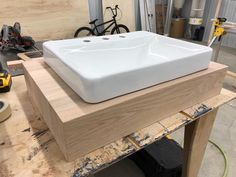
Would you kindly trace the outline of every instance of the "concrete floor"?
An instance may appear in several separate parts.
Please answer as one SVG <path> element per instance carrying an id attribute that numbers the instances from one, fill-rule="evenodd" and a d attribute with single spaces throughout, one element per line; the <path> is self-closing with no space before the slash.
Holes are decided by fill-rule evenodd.
<path id="1" fill-rule="evenodd" d="M 234 100 L 229 103 L 221 107 L 218 112 L 217 117 L 211 136 L 211 140 L 213 140 L 222 147 L 227 154 L 229 161 L 229 172 L 228 177 L 235 177 L 236 171 L 236 100 Z M 206 152 L 199 175 L 199 177 L 221 177 L 223 173 L 224 167 L 224 161 L 219 151 L 212 145 L 209 143 Z M 108 168 L 96 174 L 95 177 L 108 177 L 142 177 L 144 176 L 142 172 L 134 163 L 127 159 L 115 164 Z M 236 72 L 236 49 L 222 47 L 219 56 L 219 62 L 228 65 L 230 71 Z M 224 87 L 233 91 L 236 91 L 236 80 L 227 76 L 224 83 Z M 6 53 L 4 54 L 0 53 L 0 61 L 4 63 L 7 60 L 11 60 L 16 58 L 16 51 L 11 53 Z M 181 129 L 172 134 L 173 138 L 182 145 L 183 143 L 183 129 Z"/>

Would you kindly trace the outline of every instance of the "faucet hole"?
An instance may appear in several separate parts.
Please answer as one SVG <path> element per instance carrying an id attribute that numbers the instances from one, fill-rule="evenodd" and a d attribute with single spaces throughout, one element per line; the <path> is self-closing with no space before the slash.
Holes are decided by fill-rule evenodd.
<path id="1" fill-rule="evenodd" d="M 109 40 L 109 38 L 105 37 L 101 38 L 104 40 Z"/>
<path id="2" fill-rule="evenodd" d="M 92 42 L 89 40 L 83 40 L 83 42 Z"/>
<path id="3" fill-rule="evenodd" d="M 126 36 L 122 35 L 118 36 L 121 38 L 126 38 Z"/>

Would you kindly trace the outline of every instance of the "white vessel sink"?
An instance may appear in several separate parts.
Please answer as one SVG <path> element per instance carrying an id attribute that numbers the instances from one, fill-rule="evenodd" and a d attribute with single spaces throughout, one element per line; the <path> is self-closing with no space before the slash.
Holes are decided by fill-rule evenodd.
<path id="1" fill-rule="evenodd" d="M 90 37 L 65 40 L 51 41 L 43 43 L 44 58 L 47 64 L 85 101 L 91 103 L 96 103 L 151 86 L 180 77 L 208 68 L 212 53 L 212 49 L 208 47 L 195 44 L 163 36 L 148 32 L 141 31 L 117 35 L 96 37 Z"/>

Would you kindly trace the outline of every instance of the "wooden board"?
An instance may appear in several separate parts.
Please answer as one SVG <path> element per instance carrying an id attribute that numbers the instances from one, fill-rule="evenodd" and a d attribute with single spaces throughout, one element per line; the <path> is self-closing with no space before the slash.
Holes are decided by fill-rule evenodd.
<path id="1" fill-rule="evenodd" d="M 36 113 L 31 104 L 28 97 L 27 90 L 23 76 L 16 77 L 13 77 L 13 83 L 11 91 L 0 95 L 0 99 L 6 99 L 11 104 L 12 110 L 12 116 L 6 121 L 0 124 L 0 176 L 10 176 L 14 177 L 18 176 L 31 177 L 39 177 L 43 176 L 52 177 L 58 177 L 73 176 L 82 177 L 96 172 L 118 161 L 153 142 L 187 124 L 194 120 L 179 113 L 163 120 L 162 123 L 156 123 L 148 127 L 133 134 L 140 141 L 130 141 L 129 138 L 123 138 L 88 154 L 71 162 L 66 162 L 63 155 L 60 150 L 50 131 L 40 116 Z M 204 104 L 213 108 L 217 107 L 235 98 L 236 93 L 231 92 L 223 89 L 220 95 L 217 96 L 205 101 Z M 190 111 L 181 111 L 187 114 L 195 111 L 195 105 Z M 139 144 L 139 142 L 144 142 L 147 145 Z"/>
<path id="2" fill-rule="evenodd" d="M 23 60 L 14 60 L 12 61 L 7 61 L 7 65 L 10 73 L 11 73 L 12 76 L 23 75 L 24 71 L 23 70 L 23 64 L 22 66 Z"/>
<path id="3" fill-rule="evenodd" d="M 13 0 L 9 1 L 1 1 L 0 12 L 0 26 L 4 25 L 2 24 L 13 25 L 17 21 L 21 23 L 23 35 L 29 35 L 33 37 L 37 41 L 41 40 L 58 39 L 73 38 L 74 33 L 76 29 L 82 26 L 87 26 L 89 21 L 89 9 L 87 0 L 57 0 L 49 1 L 41 0 L 43 1 L 35 0 Z"/>
<path id="4" fill-rule="evenodd" d="M 111 6 L 113 9 L 117 4 L 122 12 L 121 14 L 119 10 L 118 11 L 118 17 L 117 15 L 118 24 L 122 24 L 126 25 L 129 29 L 131 31 L 135 31 L 135 9 L 134 1 L 136 0 L 125 0 L 127 1 L 119 0 L 103 0 L 103 9 L 105 12 L 106 7 Z M 110 11 L 111 10 L 107 10 L 104 17 L 104 21 L 108 21 L 108 20 L 112 19 L 112 15 Z"/>
<path id="5" fill-rule="evenodd" d="M 89 104 L 82 101 L 80 97 L 60 78 L 55 73 L 42 59 L 35 59 L 23 63 L 25 70 L 25 76 L 29 94 L 34 104 L 42 115 L 49 128 L 52 132 L 67 160 L 72 160 L 90 152 L 98 148 L 132 133 L 166 117 L 174 114 L 188 107 L 219 94 L 222 86 L 222 82 L 226 71 L 226 66 L 215 63 L 211 63 L 209 69 L 155 86 L 101 103 L 97 104 Z"/>
<path id="6" fill-rule="evenodd" d="M 235 72 L 227 71 L 226 75 L 227 73 L 227 75 L 232 77 L 235 78 L 236 78 L 236 73 Z"/>
<path id="7" fill-rule="evenodd" d="M 20 59 L 25 61 L 28 60 L 35 58 L 39 58 L 43 56 L 43 51 L 28 51 L 30 52 L 18 53 L 17 55 Z"/>

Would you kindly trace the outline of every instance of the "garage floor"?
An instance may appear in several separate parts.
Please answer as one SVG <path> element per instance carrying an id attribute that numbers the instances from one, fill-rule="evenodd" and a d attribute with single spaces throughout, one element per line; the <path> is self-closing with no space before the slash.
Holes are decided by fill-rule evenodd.
<path id="1" fill-rule="evenodd" d="M 228 156 L 230 166 L 229 169 L 229 173 L 228 177 L 235 177 L 236 171 L 236 100 L 234 100 L 229 103 L 221 107 L 218 112 L 216 121 L 210 138 L 218 144 L 224 149 Z M 200 172 L 199 177 L 221 177 L 223 173 L 224 165 L 224 161 L 220 153 L 215 147 L 208 143 L 208 145 L 205 156 Z M 140 170 L 129 160 L 126 159 L 102 171 L 95 175 L 95 177 L 121 177 L 119 176 L 128 177 L 142 177 L 144 176 Z M 231 48 L 222 47 L 219 56 L 219 62 L 228 65 L 230 71 L 236 72 L 236 50 Z M 224 87 L 233 91 L 236 91 L 236 80 L 227 76 L 224 83 Z M 0 53 L 0 62 L 4 61 L 3 64 L 7 60 L 11 60 L 16 58 L 16 52 L 9 53 L 4 54 Z M 182 129 L 172 134 L 172 137 L 182 145 L 183 143 L 183 129 Z M 40 48 L 40 43 L 38 47 Z"/>

